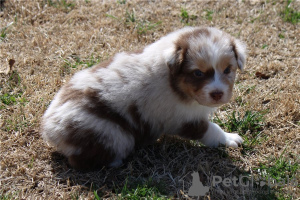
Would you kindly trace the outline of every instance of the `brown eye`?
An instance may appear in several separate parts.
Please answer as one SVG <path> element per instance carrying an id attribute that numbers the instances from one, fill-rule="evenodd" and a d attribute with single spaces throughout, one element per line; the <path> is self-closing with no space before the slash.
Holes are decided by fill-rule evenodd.
<path id="1" fill-rule="evenodd" d="M 199 70 L 195 70 L 193 73 L 195 77 L 199 78 L 204 76 L 204 73 L 203 72 Z"/>
<path id="2" fill-rule="evenodd" d="M 229 66 L 224 70 L 224 74 L 229 74 L 231 71 L 231 66 Z"/>

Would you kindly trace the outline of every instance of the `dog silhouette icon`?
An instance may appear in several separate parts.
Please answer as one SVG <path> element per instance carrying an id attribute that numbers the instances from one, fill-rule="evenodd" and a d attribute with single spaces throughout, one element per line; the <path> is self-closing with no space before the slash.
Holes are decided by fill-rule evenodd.
<path id="1" fill-rule="evenodd" d="M 191 174 L 193 178 L 192 183 L 192 185 L 189 190 L 188 193 L 189 196 L 203 196 L 209 191 L 209 187 L 205 186 L 203 186 L 202 182 L 200 180 L 199 174 L 198 172 L 194 172 Z"/>

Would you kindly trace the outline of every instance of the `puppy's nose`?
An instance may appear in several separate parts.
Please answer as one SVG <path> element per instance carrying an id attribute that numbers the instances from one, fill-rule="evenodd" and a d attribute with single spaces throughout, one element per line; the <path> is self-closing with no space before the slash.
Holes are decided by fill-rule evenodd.
<path id="1" fill-rule="evenodd" d="M 221 91 L 214 91 L 210 93 L 210 95 L 212 98 L 213 99 L 217 101 L 221 99 L 223 95 L 223 92 Z"/>

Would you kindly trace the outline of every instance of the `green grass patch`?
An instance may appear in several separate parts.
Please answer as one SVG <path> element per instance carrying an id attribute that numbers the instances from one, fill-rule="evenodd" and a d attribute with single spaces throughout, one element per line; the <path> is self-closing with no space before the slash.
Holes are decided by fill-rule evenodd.
<path id="1" fill-rule="evenodd" d="M 156 23 L 152 23 L 148 21 L 142 21 L 144 22 L 139 22 L 137 26 L 137 32 L 139 35 L 144 34 L 148 31 L 152 30 L 158 27 L 162 22 L 160 21 Z"/>
<path id="2" fill-rule="evenodd" d="M 181 22 L 188 23 L 189 17 L 188 11 L 186 9 L 182 8 L 181 9 L 181 16 L 180 14 L 181 18 Z"/>
<path id="3" fill-rule="evenodd" d="M 264 117 L 265 112 L 260 112 L 246 111 L 244 115 L 242 115 L 239 113 L 235 111 L 234 111 L 230 114 L 232 115 L 227 115 L 227 120 L 228 121 L 224 122 L 217 116 L 215 117 L 214 121 L 220 125 L 220 127 L 224 128 L 230 132 L 234 132 L 245 133 L 248 131 L 252 132 L 256 132 L 261 131 L 263 125 Z"/>
<path id="4" fill-rule="evenodd" d="M 264 116 L 266 113 L 266 111 L 260 112 L 246 111 L 244 115 L 241 114 L 237 112 L 233 111 L 232 113 L 226 116 L 227 120 L 224 122 L 216 115 L 213 121 L 228 132 L 234 133 L 235 132 L 241 134 L 244 140 L 243 144 L 244 150 L 251 150 L 255 145 L 260 143 L 262 138 L 261 135 L 262 128 L 264 125 Z"/>
<path id="5" fill-rule="evenodd" d="M 215 13 L 211 10 L 207 10 L 209 9 L 205 10 L 206 12 L 205 18 L 210 21 L 212 21 L 213 17 L 213 13 Z"/>
<path id="6" fill-rule="evenodd" d="M 250 193 L 246 192 L 244 197 L 246 198 L 244 199 L 249 199 L 268 200 L 284 200 L 289 199 L 291 198 L 286 198 L 287 196 L 282 190 L 282 189 L 275 188 L 271 188 L 268 183 L 267 179 L 265 177 L 259 176 L 252 177 L 253 175 L 252 173 L 248 172 L 242 174 L 245 177 L 251 182 L 250 185 L 252 192 Z M 252 181 L 253 179 L 253 183 Z"/>
<path id="7" fill-rule="evenodd" d="M 165 191 L 164 186 L 162 183 L 155 183 L 150 179 L 147 181 L 143 183 L 134 183 L 130 186 L 129 187 L 128 180 L 127 178 L 123 187 L 119 193 L 117 188 L 116 191 L 118 195 L 118 199 L 137 200 L 144 199 L 163 200 L 168 199 L 166 195 L 162 195 Z M 97 196 L 96 199 L 98 199 Z"/>
<path id="8" fill-rule="evenodd" d="M 18 101 L 16 100 L 19 96 L 19 94 L 10 94 L 6 93 L 2 95 L 0 95 L 0 99 L 1 103 L 5 104 L 6 105 L 13 105 Z"/>
<path id="9" fill-rule="evenodd" d="M 48 5 L 56 8 L 61 9 L 66 12 L 68 12 L 75 8 L 75 4 L 76 5 L 74 0 L 73 1 L 63 0 L 47 0 L 46 4 L 48 4 Z"/>
<path id="10" fill-rule="evenodd" d="M 284 9 L 281 13 L 281 15 L 282 19 L 286 22 L 291 22 L 289 23 L 295 24 L 299 22 L 300 20 L 300 12 L 297 11 L 293 9 L 291 5 L 292 1 L 293 0 L 288 0 L 287 3 L 287 4 Z"/>
<path id="11" fill-rule="evenodd" d="M 20 131 L 20 132 L 24 130 L 30 126 L 31 125 L 29 121 L 28 121 L 24 115 L 25 114 L 19 114 L 21 115 L 12 119 L 9 119 L 5 120 L 5 122 L 4 131 L 8 132 L 15 131 Z"/>
<path id="12" fill-rule="evenodd" d="M 13 88 L 17 86 L 20 86 L 21 82 L 21 78 L 18 72 L 17 71 L 13 71 L 10 76 L 9 79 L 9 85 L 12 89 Z"/>
<path id="13" fill-rule="evenodd" d="M 298 171 L 299 173 L 300 168 L 299 167 L 299 163 L 297 162 L 293 162 L 285 157 L 283 157 L 284 152 L 285 153 L 285 149 L 278 159 L 275 158 L 271 159 L 270 160 L 267 164 L 260 164 L 259 170 L 262 171 L 262 176 L 265 177 L 269 177 L 276 180 L 276 181 L 280 181 L 285 180 L 283 181 L 287 182 L 287 176 L 290 179 L 296 178 L 295 176 Z M 269 163 L 273 163 L 271 164 L 269 164 Z"/>
<path id="14" fill-rule="evenodd" d="M 245 90 L 245 94 L 249 94 L 256 89 L 256 85 L 254 85 L 249 87 Z"/>
<path id="15" fill-rule="evenodd" d="M 134 11 L 128 12 L 130 11 L 126 11 L 125 17 L 126 15 L 125 20 L 125 22 L 132 22 L 132 23 L 136 22 L 136 18 L 135 13 Z"/>
<path id="16" fill-rule="evenodd" d="M 125 16 L 123 20 L 123 18 L 119 18 L 113 15 L 107 14 L 106 13 L 106 17 L 108 17 L 121 23 L 125 23 L 123 24 L 127 27 L 134 27 L 134 29 L 136 29 L 138 35 L 146 34 L 149 31 L 154 30 L 159 27 L 162 23 L 161 21 L 155 22 L 151 22 L 147 20 L 144 20 L 137 18 L 136 14 L 134 11 L 130 11 L 126 10 Z"/>
<path id="17" fill-rule="evenodd" d="M 32 157 L 30 161 L 27 166 L 29 167 L 27 168 L 33 168 L 35 160 L 33 156 Z"/>
<path id="18" fill-rule="evenodd" d="M 17 197 L 17 192 L 15 192 L 11 193 L 13 192 L 5 193 L 2 191 L 0 191 L 0 200 L 6 200 L 17 199 L 16 195 Z"/>
<path id="19" fill-rule="evenodd" d="M 286 37 L 281 33 L 277 36 L 281 39 L 284 39 Z"/>
<path id="20" fill-rule="evenodd" d="M 269 188 L 270 194 L 268 195 L 259 195 L 257 199 L 264 199 L 269 200 L 273 199 L 282 200 L 293 199 L 291 195 L 293 192 L 293 188 L 299 188 L 299 176 L 297 176 L 299 170 L 299 161 L 293 161 L 287 158 L 287 156 L 283 158 L 283 154 L 285 154 L 285 149 L 279 158 L 271 158 L 266 164 L 260 163 L 260 167 L 255 169 L 259 171 L 260 179 L 265 181 Z M 282 189 L 289 186 L 291 188 L 287 191 Z"/>
<path id="21" fill-rule="evenodd" d="M 273 191 L 270 191 L 269 194 L 257 194 L 255 195 L 256 199 L 263 200 L 279 200 Z M 287 200 L 285 199 L 279 199 L 282 200 Z M 249 199 L 251 198 L 250 196 Z"/>
<path id="22" fill-rule="evenodd" d="M 72 200 L 79 200 L 80 199 L 80 195 L 77 193 L 72 193 L 70 196 Z"/>
<path id="23" fill-rule="evenodd" d="M 266 45 L 265 43 L 263 46 L 262 44 L 262 49 L 264 49 L 268 47 L 267 43 Z"/>
<path id="24" fill-rule="evenodd" d="M 286 176 L 293 177 L 298 170 L 299 172 L 299 164 L 297 163 L 293 163 L 283 158 L 278 158 L 280 159 L 275 160 L 275 162 L 273 165 L 265 164 L 261 164 L 260 167 L 261 170 L 265 170 L 268 175 L 277 181 L 284 180 L 286 180 Z"/>
<path id="25" fill-rule="evenodd" d="M 258 17 L 256 18 L 252 17 L 251 18 L 250 22 L 253 23 L 258 19 L 260 18 Z"/>
<path id="26" fill-rule="evenodd" d="M 21 83 L 21 78 L 18 72 L 14 70 L 9 74 L 9 76 L 6 81 L 5 85 L 0 87 L 0 110 L 5 108 L 5 107 L 14 105 L 18 103 L 22 105 L 24 105 L 27 101 L 23 96 L 22 98 L 23 93 L 22 89 L 26 89 L 26 87 L 22 86 Z"/>
<path id="27" fill-rule="evenodd" d="M 11 72 L 10 72 L 9 76 L 7 80 L 8 80 L 5 84 L 4 88 L 6 87 L 7 89 L 11 91 L 15 89 L 17 87 L 19 87 L 20 89 L 21 85 L 21 78 L 18 72 L 14 70 Z M 1 86 L 0 89 L 1 91 Z"/>
<path id="28" fill-rule="evenodd" d="M 4 41 L 6 39 L 7 33 L 7 28 L 2 28 L 1 30 L 0 37 L 1 41 Z"/>
<path id="29" fill-rule="evenodd" d="M 256 85 L 250 86 L 238 85 L 242 82 L 236 81 L 236 85 L 237 85 L 239 89 L 242 94 L 242 95 L 249 94 L 254 91 L 255 91 L 256 87 Z"/>
<path id="30" fill-rule="evenodd" d="M 126 0 L 117 0 L 117 3 L 120 4 L 126 4 Z"/>
<path id="31" fill-rule="evenodd" d="M 22 93 L 13 94 L 7 93 L 3 94 L 0 94 L 0 110 L 6 107 L 7 106 L 16 105 L 14 104 L 21 103 L 19 104 L 24 105 L 27 101 L 24 97 L 20 97 L 22 96 Z"/>
<path id="32" fill-rule="evenodd" d="M 113 18 L 111 19 L 120 20 L 118 18 L 112 15 L 108 14 L 106 14 L 106 17 Z"/>
<path id="33" fill-rule="evenodd" d="M 76 69 L 80 66 L 83 66 L 83 68 L 88 68 L 93 66 L 101 62 L 101 58 L 99 57 L 94 57 L 93 54 L 90 58 L 86 59 L 81 59 L 79 56 L 75 55 L 70 55 L 68 59 L 64 59 L 65 64 L 61 67 L 60 71 L 60 75 L 63 76 L 67 74 L 70 74 L 71 70 L 72 69 Z"/>
<path id="34" fill-rule="evenodd" d="M 237 96 L 239 97 L 236 97 L 235 101 L 239 106 L 243 106 L 245 103 L 244 104 L 242 96 Z"/>
<path id="35" fill-rule="evenodd" d="M 125 18 L 125 23 L 134 26 L 136 30 L 138 35 L 146 34 L 149 30 L 150 31 L 155 29 L 163 22 L 159 21 L 155 23 L 145 20 L 141 20 L 137 18 L 135 13 L 134 11 L 130 12 L 126 11 Z M 113 16 L 108 16 L 114 19 L 118 19 L 117 18 Z"/>
<path id="36" fill-rule="evenodd" d="M 190 15 L 186 9 L 185 8 L 181 8 L 181 12 L 180 16 L 181 18 L 181 22 L 187 24 L 185 25 L 191 25 L 190 23 L 192 22 L 190 21 L 197 19 L 197 16 L 195 15 Z"/>
<path id="37" fill-rule="evenodd" d="M 100 196 L 98 195 L 97 191 L 92 192 L 94 193 L 95 198 L 93 199 L 97 200 L 101 200 Z M 77 199 L 78 199 L 78 198 L 77 197 Z"/>

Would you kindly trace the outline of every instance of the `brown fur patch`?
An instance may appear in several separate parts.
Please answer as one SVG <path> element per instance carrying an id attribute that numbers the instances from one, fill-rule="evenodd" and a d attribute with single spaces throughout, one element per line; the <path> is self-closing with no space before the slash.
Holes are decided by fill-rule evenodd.
<path id="1" fill-rule="evenodd" d="M 144 50 L 144 48 L 142 48 L 128 52 L 128 54 L 142 54 Z"/>
<path id="2" fill-rule="evenodd" d="M 199 70 L 203 71 L 201 72 L 206 72 L 212 69 L 212 66 L 209 65 L 206 60 L 204 60 L 201 58 L 197 58 L 195 61 L 196 64 Z"/>
<path id="3" fill-rule="evenodd" d="M 179 41 L 178 39 L 179 43 L 181 41 L 187 41 L 191 38 L 193 37 L 195 38 L 200 36 L 198 35 L 203 35 L 207 37 L 210 37 L 211 33 L 210 32 L 207 28 L 203 27 L 204 28 L 199 28 L 192 31 L 186 33 L 180 36 Z"/>
<path id="4" fill-rule="evenodd" d="M 234 52 L 235 58 L 238 64 L 238 58 L 239 60 L 237 48 L 235 43 L 233 38 L 231 41 L 232 51 Z M 242 66 L 238 65 L 239 69 L 242 69 Z"/>
<path id="5" fill-rule="evenodd" d="M 201 139 L 204 135 L 208 128 L 208 124 L 209 125 L 207 121 L 205 121 L 201 120 L 203 121 L 187 123 L 182 126 L 178 134 L 180 136 L 187 139 L 196 140 Z"/>
<path id="6" fill-rule="evenodd" d="M 171 73 L 169 76 L 169 80 L 170 86 L 175 94 L 177 94 L 180 99 L 185 101 L 189 101 L 190 99 L 190 97 L 185 94 L 185 93 L 181 88 L 179 84 L 181 83 L 181 80 L 182 78 L 178 76 L 173 76 Z"/>
<path id="7" fill-rule="evenodd" d="M 236 71 L 237 67 L 234 63 L 234 65 L 232 65 L 231 61 L 233 57 L 233 56 L 226 55 L 228 56 L 224 56 L 220 58 L 217 64 L 217 70 L 218 70 L 223 73 L 226 68 L 230 66 L 231 71 Z"/>
<path id="8" fill-rule="evenodd" d="M 210 36 L 210 33 L 207 28 L 200 28 L 195 30 L 194 30 L 181 35 L 175 43 L 176 48 L 175 55 L 175 63 L 174 63 L 168 67 L 170 68 L 172 74 L 180 73 L 181 67 L 181 66 L 184 62 L 186 58 L 186 54 L 189 48 L 189 41 L 191 38 L 195 38 L 200 36 L 198 35 L 204 35 L 208 37 Z"/>
<path id="9" fill-rule="evenodd" d="M 115 156 L 114 152 L 110 149 L 105 148 L 104 145 L 105 142 L 109 142 L 103 135 L 102 142 L 98 142 L 99 140 L 99 133 L 97 133 L 93 130 L 86 130 L 79 127 L 74 124 L 69 124 L 68 129 L 70 133 L 66 141 L 66 143 L 76 147 L 81 150 L 79 155 L 72 155 L 68 157 L 69 162 L 74 168 L 82 170 L 87 169 L 94 169 L 102 166 L 109 165 L 114 160 Z"/>
<path id="10" fill-rule="evenodd" d="M 101 100 L 101 97 L 99 96 L 99 92 L 94 90 L 90 90 L 85 92 L 85 95 L 89 102 L 90 103 L 85 104 L 83 108 L 93 114 L 102 119 L 105 119 L 110 121 L 118 125 L 127 133 L 132 133 L 133 131 L 132 127 L 126 119 L 125 117 L 124 117 L 113 109 L 107 101 Z"/>
<path id="11" fill-rule="evenodd" d="M 69 83 L 67 83 L 67 84 L 63 86 L 61 90 L 62 90 L 62 94 L 60 94 L 60 96 L 59 101 L 61 105 L 65 103 L 70 100 L 82 99 L 84 96 L 84 95 L 82 91 L 73 89 L 71 84 Z"/>
<path id="12" fill-rule="evenodd" d="M 98 70 L 102 68 L 106 68 L 108 66 L 112 63 L 114 58 L 112 57 L 113 58 L 109 58 L 109 59 L 102 62 L 96 65 L 95 65 L 91 68 L 91 72 L 94 73 Z"/>
<path id="13" fill-rule="evenodd" d="M 128 108 L 128 110 L 130 114 L 132 119 L 136 125 L 137 127 L 134 134 L 137 146 L 145 145 L 153 143 L 154 141 L 158 139 L 158 137 L 156 137 L 156 134 L 151 134 L 151 126 L 149 123 L 142 119 L 141 115 L 136 104 L 132 103 Z"/>
<path id="14" fill-rule="evenodd" d="M 123 116 L 112 108 L 109 103 L 102 100 L 97 91 L 91 90 L 85 92 L 86 99 L 87 97 L 90 102 L 85 105 L 85 109 L 91 113 L 102 119 L 108 120 L 114 123 L 122 128 L 125 133 L 133 135 L 137 143 L 146 143 L 154 141 L 157 139 L 151 135 L 151 126 L 147 121 L 143 120 L 136 104 L 131 104 L 128 108 L 129 113 L 135 125 L 131 125 L 129 121 Z"/>
<path id="15" fill-rule="evenodd" d="M 224 84 L 229 85 L 230 90 L 229 92 L 233 91 L 232 90 L 235 78 L 235 74 L 237 69 L 237 66 L 235 65 L 231 65 L 230 62 L 232 58 L 233 57 L 227 56 L 227 57 L 223 57 L 220 61 L 217 66 L 218 68 L 216 69 L 222 73 L 223 73 L 220 78 L 220 79 Z M 224 70 L 228 67 L 230 67 L 230 69 L 231 73 L 227 74 L 224 74 Z"/>
<path id="16" fill-rule="evenodd" d="M 179 97 L 183 100 L 189 100 L 194 94 L 200 90 L 207 84 L 214 79 L 214 69 L 211 68 L 205 72 L 203 77 L 195 77 L 194 73 L 193 71 L 185 70 L 187 71 L 183 70 L 181 74 L 174 75 L 170 75 L 170 84 L 174 92 L 179 95 Z M 188 66 L 183 66 L 183 69 L 188 69 Z M 187 62 L 186 65 L 188 64 Z"/>
<path id="17" fill-rule="evenodd" d="M 236 50 L 236 45 L 233 39 L 231 39 L 232 52 L 233 51 L 234 52 L 236 60 L 238 59 L 237 48 Z"/>
<path id="18" fill-rule="evenodd" d="M 194 76 L 193 72 L 188 72 L 184 74 L 184 83 L 186 86 L 186 87 L 194 89 L 193 90 L 193 92 L 196 92 L 202 89 L 208 82 L 212 81 L 212 80 L 214 77 L 215 72 L 213 68 L 211 68 L 205 72 L 203 72 L 204 74 L 204 76 L 199 78 Z"/>
<path id="19" fill-rule="evenodd" d="M 171 64 L 168 64 L 170 71 L 169 78 L 169 82 L 172 89 L 182 100 L 188 100 L 189 98 L 181 89 L 179 86 L 179 82 L 182 78 L 180 74 L 182 69 L 184 60 L 186 55 L 186 52 L 188 48 L 188 42 L 184 39 L 180 38 L 176 43 L 175 62 Z"/>
<path id="20" fill-rule="evenodd" d="M 168 66 L 170 70 L 171 75 L 177 75 L 179 72 L 180 74 L 181 66 L 185 58 L 186 52 L 188 47 L 188 43 L 187 45 L 186 43 L 184 47 L 183 44 L 179 44 L 182 46 L 178 46 L 176 47 L 175 56 L 175 62 L 173 63 L 168 63 Z"/>

